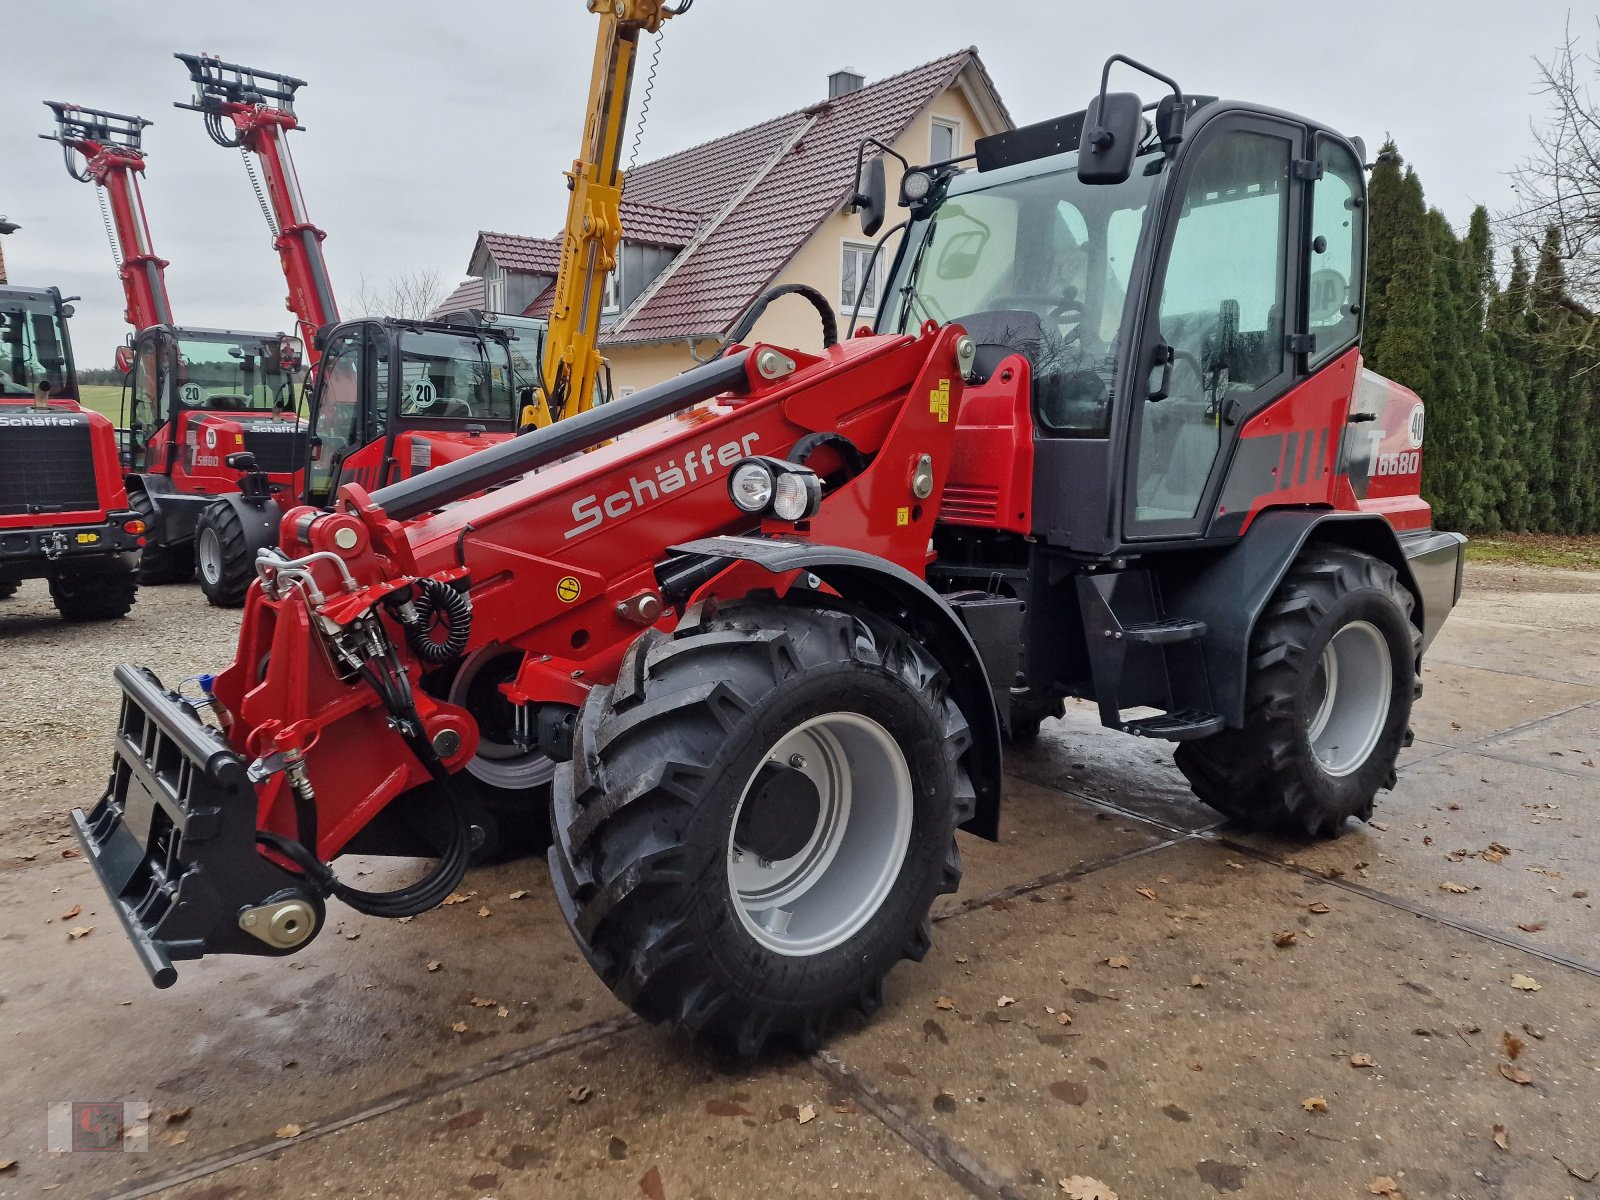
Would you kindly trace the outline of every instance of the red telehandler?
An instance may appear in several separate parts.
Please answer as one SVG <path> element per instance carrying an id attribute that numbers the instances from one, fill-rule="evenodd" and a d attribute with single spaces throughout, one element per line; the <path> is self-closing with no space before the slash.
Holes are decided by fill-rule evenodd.
<path id="1" fill-rule="evenodd" d="M 1361 146 L 1319 122 L 1253 104 L 1189 96 L 1158 74 L 1166 94 L 1152 107 L 1106 84 L 1085 111 L 978 141 L 974 157 L 905 172 L 900 195 L 910 215 L 873 333 L 842 340 L 820 294 L 825 349 L 814 355 L 757 343 L 620 400 L 375 492 L 347 482 L 330 510 L 292 509 L 248 599 L 235 661 L 183 695 L 140 666 L 117 669 L 124 700 L 107 793 L 75 826 L 155 984 L 174 982 L 173 961 L 217 953 L 292 954 L 323 929 L 327 897 L 392 918 L 439 904 L 463 877 L 472 800 L 459 777 L 491 722 L 554 764 L 549 803 L 530 791 L 528 821 L 552 824 L 551 885 L 580 948 L 611 990 L 643 1017 L 748 1055 L 776 1042 L 813 1047 L 842 1013 L 874 1011 L 894 963 L 928 950 L 932 901 L 960 882 L 956 829 L 997 836 L 1003 733 L 1024 738 L 1069 695 L 1094 699 L 1108 727 L 1170 742 L 1200 798 L 1245 824 L 1332 837 L 1394 783 L 1425 649 L 1458 598 L 1463 538 L 1434 531 L 1418 490 L 1424 411 L 1416 395 L 1363 369 L 1360 348 L 1367 205 Z M 438 863 L 415 885 L 375 894 L 340 879 L 328 863 L 346 851 L 410 853 L 432 821 Z M 452 691 L 458 665 L 486 652 L 515 656 L 518 670 L 491 694 Z M 869 231 L 885 211 L 883 160 L 872 159 L 855 196 Z"/>
<path id="2" fill-rule="evenodd" d="M 145 530 L 143 519 L 130 508 L 119 463 L 115 429 L 107 418 L 81 407 L 68 327 L 73 308 L 55 288 L 30 288 L 0 283 L 0 600 L 12 597 L 24 579 L 46 578 L 56 609 L 66 620 L 100 620 L 125 616 L 136 601 L 137 559 Z"/>
<path id="3" fill-rule="evenodd" d="M 174 325 L 164 274 L 168 263 L 155 254 L 138 182 L 146 166 L 142 132 L 152 123 L 140 117 L 47 100 L 56 118 L 56 131 L 40 136 L 60 144 L 71 176 L 96 187 L 126 297 L 125 318 L 135 331 L 116 359 L 125 373 L 122 421 L 129 433 L 124 463 L 129 501 L 148 526 L 139 571 L 141 583 L 185 581 L 193 576 L 197 519 L 216 496 L 241 490 L 249 477 L 237 456 L 247 454 L 267 471 L 257 486 L 294 493 L 304 426 L 297 416 L 296 382 L 302 351 L 300 340 L 286 334 L 188 327 Z"/>

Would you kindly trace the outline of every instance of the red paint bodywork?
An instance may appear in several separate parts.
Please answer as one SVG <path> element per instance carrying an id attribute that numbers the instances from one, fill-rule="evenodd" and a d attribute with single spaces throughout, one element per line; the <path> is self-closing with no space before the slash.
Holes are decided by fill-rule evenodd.
<path id="1" fill-rule="evenodd" d="M 97 498 L 97 508 L 57 512 L 0 514 L 0 531 L 103 524 L 111 513 L 128 510 L 128 500 L 119 460 L 115 428 L 108 419 L 70 399 L 52 399 L 42 415 L 27 398 L 0 398 L 0 437 L 4 437 L 4 427 L 7 420 L 57 413 L 80 415 L 88 420 Z"/>

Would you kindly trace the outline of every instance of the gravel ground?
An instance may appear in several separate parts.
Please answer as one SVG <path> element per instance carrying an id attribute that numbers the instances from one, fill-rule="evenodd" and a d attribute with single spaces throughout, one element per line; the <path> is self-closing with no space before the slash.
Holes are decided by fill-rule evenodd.
<path id="1" fill-rule="evenodd" d="M 70 840 L 65 817 L 72 807 L 94 803 L 109 767 L 108 738 L 117 716 L 120 692 L 110 676 L 114 666 L 128 661 L 152 667 L 168 684 L 205 670 L 217 671 L 231 660 L 240 613 L 212 608 L 193 584 L 141 588 L 134 610 L 124 620 L 70 625 L 60 620 L 50 600 L 44 580 L 26 582 L 15 596 L 0 603 L 0 780 L 0 865 L 47 854 L 55 842 Z"/>
<path id="2" fill-rule="evenodd" d="M 150 666 L 169 684 L 206 670 L 219 671 L 231 660 L 240 613 L 210 608 L 196 586 L 180 585 L 141 588 L 137 604 L 127 620 L 68 626 L 57 617 L 43 581 L 29 581 L 13 599 L 0 602 L 0 776 L 0 864 L 46 857 L 54 844 L 68 838 L 65 816 L 72 807 L 91 804 L 98 795 L 109 763 L 108 736 L 115 721 L 120 693 L 109 676 L 114 666 L 125 661 Z M 1589 634 L 1581 653 L 1589 654 L 1600 633 L 1600 573 L 1469 563 L 1470 612 L 1498 623 L 1556 624 Z"/>

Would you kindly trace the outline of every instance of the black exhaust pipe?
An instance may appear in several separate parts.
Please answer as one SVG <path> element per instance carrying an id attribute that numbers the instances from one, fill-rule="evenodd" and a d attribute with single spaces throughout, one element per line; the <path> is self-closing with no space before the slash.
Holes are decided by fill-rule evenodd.
<path id="1" fill-rule="evenodd" d="M 552 425 L 376 491 L 371 497 L 392 520 L 406 520 L 478 493 L 721 394 L 746 392 L 749 382 L 746 366 L 748 350 L 698 367 L 632 395 L 560 421 Z"/>

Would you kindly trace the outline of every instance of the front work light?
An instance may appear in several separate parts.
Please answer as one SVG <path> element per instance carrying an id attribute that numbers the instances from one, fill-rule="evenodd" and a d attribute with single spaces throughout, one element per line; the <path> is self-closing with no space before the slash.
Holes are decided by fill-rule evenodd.
<path id="1" fill-rule="evenodd" d="M 728 485 L 730 498 L 741 511 L 754 515 L 770 516 L 788 522 L 803 521 L 814 515 L 820 506 L 822 495 L 821 482 L 813 471 L 801 465 L 772 457 L 759 456 L 740 460 L 730 472 Z"/>

